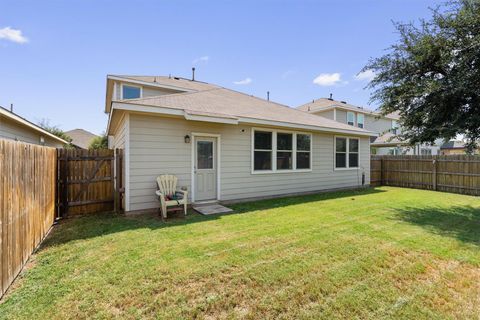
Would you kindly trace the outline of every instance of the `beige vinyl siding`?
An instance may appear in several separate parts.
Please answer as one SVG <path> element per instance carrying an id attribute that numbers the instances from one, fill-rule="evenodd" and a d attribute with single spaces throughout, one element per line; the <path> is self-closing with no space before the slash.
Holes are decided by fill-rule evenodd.
<path id="1" fill-rule="evenodd" d="M 141 87 L 142 87 L 142 97 L 147 97 L 163 95 L 169 94 L 173 94 L 181 92 L 181 91 L 162 88 L 158 88 L 152 87 L 140 86 Z M 111 100 L 121 100 L 122 98 L 122 90 L 121 86 L 122 82 L 115 82 L 114 84 L 113 99 Z M 130 85 L 138 87 L 139 85 L 135 84 L 130 84 L 125 82 L 124 84 L 126 85 Z"/>
<path id="2" fill-rule="evenodd" d="M 337 109 L 336 112 L 336 121 L 347 124 L 347 112 L 343 110 Z"/>
<path id="3" fill-rule="evenodd" d="M 360 170 L 334 170 L 334 135 L 313 133 L 313 170 L 309 172 L 258 174 L 251 174 L 251 126 L 218 124 L 199 122 L 149 115 L 130 114 L 129 165 L 130 174 L 129 189 L 130 210 L 157 208 L 158 204 L 155 194 L 155 176 L 168 173 L 176 175 L 179 179 L 178 186 L 187 186 L 191 192 L 191 151 L 193 140 L 187 145 L 184 141 L 184 136 L 193 132 L 221 134 L 221 200 L 232 200 L 264 196 L 268 196 L 357 186 L 361 184 L 361 175 L 364 170 L 367 184 L 369 183 L 370 149 L 368 138 L 360 138 Z"/>
<path id="4" fill-rule="evenodd" d="M 113 137 L 113 144 L 112 148 L 124 149 L 125 147 L 127 122 L 124 116 L 120 121 L 117 127 L 117 129 Z"/>
<path id="5" fill-rule="evenodd" d="M 332 108 L 331 110 L 323 111 L 315 113 L 313 114 L 318 115 L 332 120 L 336 120 L 333 118 L 335 118 L 334 111 Z"/>
<path id="6" fill-rule="evenodd" d="M 375 116 L 371 115 L 366 115 L 365 118 L 365 129 L 374 132 L 381 134 L 391 129 L 392 127 L 392 121 L 391 119 L 383 118 L 376 118 Z"/>
<path id="7" fill-rule="evenodd" d="M 44 145 L 52 147 L 59 148 L 63 147 L 63 144 L 33 129 L 22 124 L 7 118 L 0 116 L 0 138 L 20 141 L 35 144 L 40 145 L 40 138 L 43 137 L 45 142 Z"/>

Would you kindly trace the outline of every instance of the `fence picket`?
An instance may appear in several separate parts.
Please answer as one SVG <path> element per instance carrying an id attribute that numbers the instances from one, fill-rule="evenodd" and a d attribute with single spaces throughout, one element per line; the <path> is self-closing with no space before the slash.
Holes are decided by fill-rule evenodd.
<path id="1" fill-rule="evenodd" d="M 371 156 L 371 186 L 385 185 L 442 191 L 472 195 L 480 195 L 480 156 L 459 155 L 449 156 L 375 156 Z"/>

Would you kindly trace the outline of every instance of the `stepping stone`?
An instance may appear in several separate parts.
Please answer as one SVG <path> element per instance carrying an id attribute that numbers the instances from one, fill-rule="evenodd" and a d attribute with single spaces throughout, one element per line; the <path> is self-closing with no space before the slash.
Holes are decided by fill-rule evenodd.
<path id="1" fill-rule="evenodd" d="M 219 204 L 212 204 L 210 205 L 195 205 L 194 204 L 193 209 L 203 215 L 211 215 L 215 214 L 232 212 L 233 210 Z"/>

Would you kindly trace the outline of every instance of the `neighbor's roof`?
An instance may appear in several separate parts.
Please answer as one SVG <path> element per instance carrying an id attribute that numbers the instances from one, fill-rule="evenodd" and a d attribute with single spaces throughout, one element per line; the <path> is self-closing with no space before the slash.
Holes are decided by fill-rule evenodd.
<path id="1" fill-rule="evenodd" d="M 373 146 L 391 146 L 404 145 L 408 143 L 405 141 L 400 140 L 396 135 L 391 132 L 387 132 L 382 135 L 376 138 L 371 144 Z"/>
<path id="2" fill-rule="evenodd" d="M 349 110 L 366 114 L 370 114 L 374 116 L 382 116 L 381 113 L 350 104 L 343 101 L 337 101 L 332 99 L 326 98 L 321 98 L 313 101 L 297 107 L 297 109 L 307 112 L 314 113 L 320 111 L 326 111 L 335 108 L 339 108 Z M 398 120 L 400 117 L 398 113 L 391 113 L 384 116 L 384 117 L 395 120 Z"/>
<path id="3" fill-rule="evenodd" d="M 464 142 L 457 140 L 452 140 L 445 143 L 440 146 L 440 149 L 464 149 L 465 147 L 465 146 Z"/>
<path id="4" fill-rule="evenodd" d="M 267 125 L 273 122 L 280 126 L 288 126 L 300 128 L 307 125 L 311 129 L 316 129 L 326 131 L 340 132 L 371 136 L 377 135 L 375 133 L 325 118 L 316 116 L 293 108 L 225 88 L 215 86 L 207 90 L 165 95 L 137 99 L 121 100 L 120 103 L 167 108 L 174 110 L 180 110 L 184 112 L 185 118 L 195 120 L 195 116 L 212 117 L 222 118 L 231 121 L 235 121 L 249 123 L 258 123 L 263 120 Z"/>
<path id="5" fill-rule="evenodd" d="M 65 132 L 72 140 L 72 144 L 76 146 L 87 150 L 92 140 L 98 136 L 90 132 L 83 129 L 75 129 Z"/>
<path id="6" fill-rule="evenodd" d="M 15 122 L 20 125 L 27 127 L 44 135 L 49 137 L 50 138 L 58 141 L 64 144 L 68 144 L 68 142 L 56 136 L 37 125 L 18 115 L 12 112 L 7 109 L 0 106 L 0 118 L 3 117 L 7 118 Z"/>

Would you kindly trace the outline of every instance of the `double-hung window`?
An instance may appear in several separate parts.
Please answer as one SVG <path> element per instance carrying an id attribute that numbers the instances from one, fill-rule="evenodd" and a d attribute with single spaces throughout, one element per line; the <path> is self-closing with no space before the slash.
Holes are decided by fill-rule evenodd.
<path id="1" fill-rule="evenodd" d="M 398 132 L 398 128 L 399 126 L 397 121 L 393 120 L 392 121 L 392 130 L 391 128 L 392 133 L 396 135 Z"/>
<path id="2" fill-rule="evenodd" d="M 358 113 L 357 116 L 357 126 L 360 128 L 364 128 L 364 114 Z"/>
<path id="3" fill-rule="evenodd" d="M 296 169 L 311 169 L 311 136 L 308 134 L 296 134 Z"/>
<path id="4" fill-rule="evenodd" d="M 335 169 L 358 168 L 359 166 L 359 138 L 337 137 L 335 139 Z"/>
<path id="5" fill-rule="evenodd" d="M 255 131 L 254 136 L 254 171 L 268 171 L 272 170 L 272 155 L 273 151 L 272 146 L 272 141 L 273 133 L 271 132 L 259 131 Z"/>
<path id="6" fill-rule="evenodd" d="M 278 132 L 277 135 L 277 151 L 276 149 L 277 167 L 276 165 L 277 170 L 291 170 L 293 167 L 293 156 L 292 158 L 293 150 L 293 134 L 289 133 L 282 133 Z"/>
<path id="7" fill-rule="evenodd" d="M 353 112 L 347 112 L 347 124 L 353 126 L 355 125 L 355 113 Z"/>
<path id="8" fill-rule="evenodd" d="M 261 173 L 262 172 L 274 172 L 306 170 L 311 170 L 311 134 L 290 132 L 258 130 L 253 129 L 253 150 L 252 154 L 253 158 L 253 172 Z"/>

